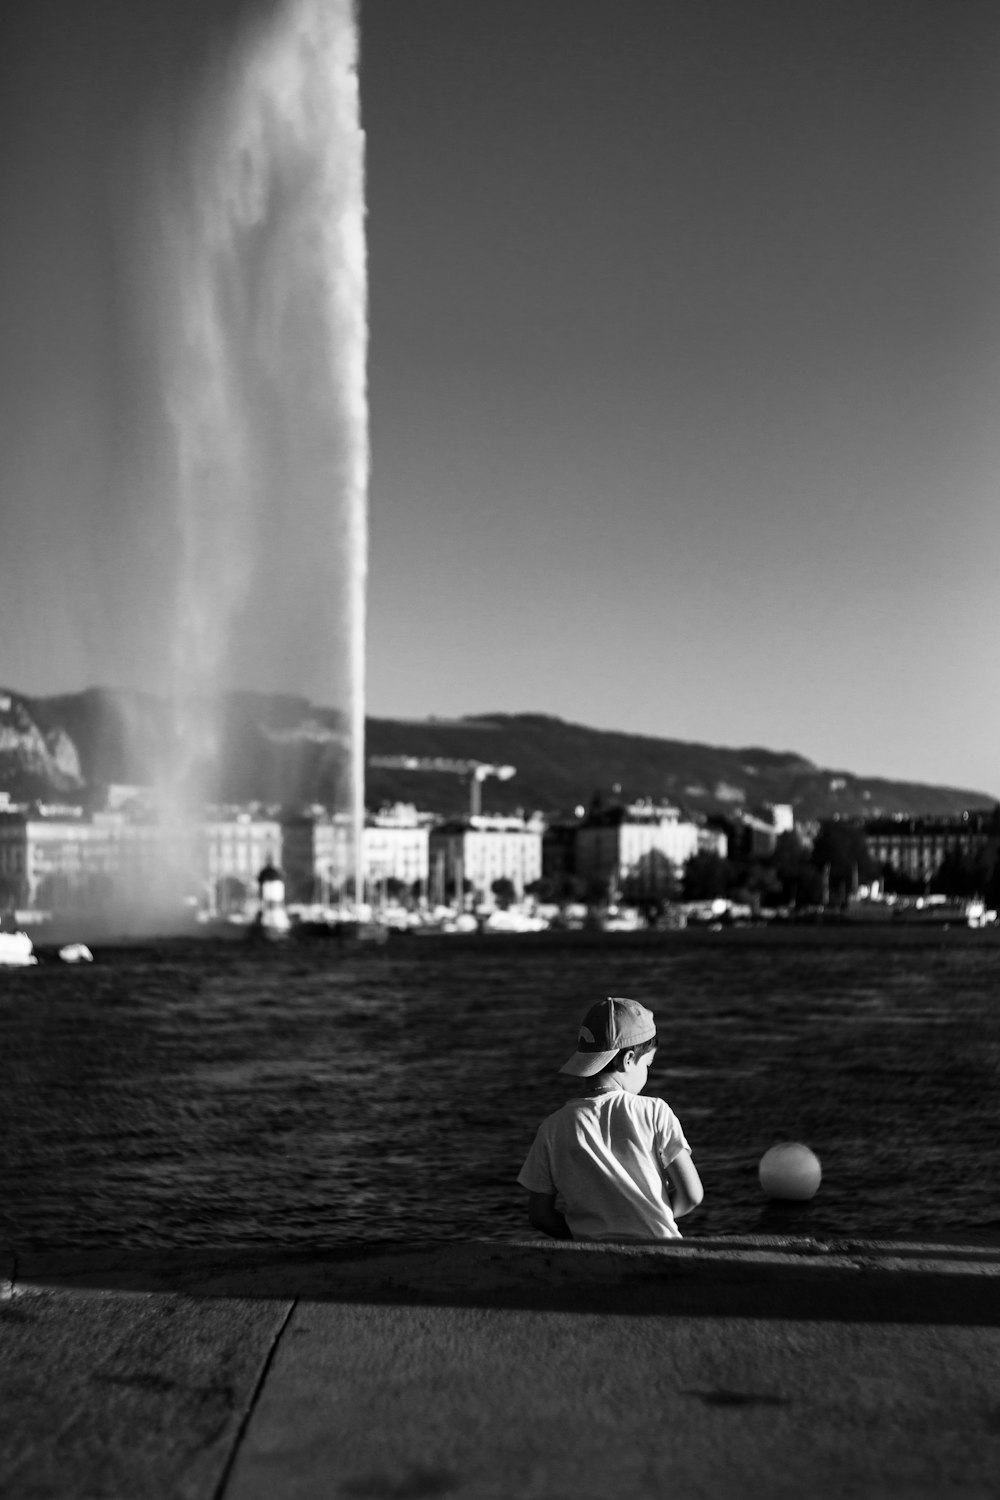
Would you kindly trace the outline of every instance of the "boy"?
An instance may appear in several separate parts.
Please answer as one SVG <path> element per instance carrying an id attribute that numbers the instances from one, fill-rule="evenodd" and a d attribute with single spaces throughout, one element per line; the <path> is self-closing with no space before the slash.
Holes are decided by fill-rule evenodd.
<path id="1" fill-rule="evenodd" d="M 657 1046 L 656 1025 L 652 1012 L 631 998 L 610 997 L 594 1005 L 583 1019 L 576 1052 L 559 1071 L 587 1080 L 580 1094 L 542 1122 L 517 1181 L 528 1191 L 528 1217 L 532 1226 L 555 1238 L 582 1240 L 649 1240 L 681 1237 L 674 1221 L 701 1203 L 704 1192 L 679 1122 L 663 1099 L 640 1096 Z"/>

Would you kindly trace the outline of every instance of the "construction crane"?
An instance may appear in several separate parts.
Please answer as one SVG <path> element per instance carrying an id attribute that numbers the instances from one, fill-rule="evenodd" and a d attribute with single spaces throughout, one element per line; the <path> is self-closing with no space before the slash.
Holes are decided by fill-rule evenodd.
<path id="1" fill-rule="evenodd" d="M 466 760 L 443 757 L 423 757 L 403 755 L 373 755 L 368 758 L 368 764 L 373 767 L 454 774 L 469 778 L 470 788 L 470 816 L 477 817 L 481 815 L 481 794 L 483 782 L 490 776 L 502 781 L 511 779 L 516 773 L 516 767 L 508 765 L 497 765 L 474 760 Z"/>

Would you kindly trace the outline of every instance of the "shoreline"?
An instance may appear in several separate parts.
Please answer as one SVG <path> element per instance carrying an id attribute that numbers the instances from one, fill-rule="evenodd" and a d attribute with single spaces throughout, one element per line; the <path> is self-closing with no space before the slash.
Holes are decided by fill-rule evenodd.
<path id="1" fill-rule="evenodd" d="M 231 932 L 192 930 L 156 933 L 126 932 L 69 922 L 57 928 L 38 925 L 25 927 L 41 964 L 60 962 L 57 950 L 68 942 L 84 942 L 94 950 L 131 952 L 146 949 L 178 950 L 186 946 L 262 956 L 299 951 L 326 951 L 339 959 L 365 954 L 369 958 L 412 956 L 415 952 L 466 951 L 478 948 L 503 951 L 550 950 L 554 948 L 663 949 L 708 946 L 822 946 L 831 942 L 843 947 L 938 946 L 945 944 L 991 948 L 1000 946 L 1000 924 L 978 929 L 947 921 L 905 921 L 868 922 L 832 917 L 826 920 L 689 926 L 681 929 L 639 929 L 632 931 L 607 931 L 589 928 L 548 930 L 538 932 L 390 933 L 386 942 L 376 944 L 334 934 L 296 933 L 294 927 L 286 939 L 264 943 L 251 941 L 248 928 L 234 927 Z"/>

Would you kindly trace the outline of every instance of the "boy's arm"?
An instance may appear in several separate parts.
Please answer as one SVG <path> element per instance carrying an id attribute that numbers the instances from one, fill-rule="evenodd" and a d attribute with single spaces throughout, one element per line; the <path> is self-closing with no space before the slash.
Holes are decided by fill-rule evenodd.
<path id="1" fill-rule="evenodd" d="M 556 1239 L 568 1239 L 572 1237 L 564 1216 L 555 1209 L 556 1194 L 528 1192 L 528 1219 L 533 1227 Z"/>
<path id="2" fill-rule="evenodd" d="M 672 1212 L 675 1219 L 687 1214 L 702 1202 L 704 1194 L 702 1183 L 688 1150 L 682 1150 L 665 1169 L 670 1183 L 670 1196 Z"/>

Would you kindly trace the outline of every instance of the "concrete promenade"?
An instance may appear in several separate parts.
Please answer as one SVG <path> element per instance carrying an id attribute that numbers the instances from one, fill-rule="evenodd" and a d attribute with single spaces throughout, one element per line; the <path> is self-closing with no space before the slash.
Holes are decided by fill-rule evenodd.
<path id="1" fill-rule="evenodd" d="M 526 1240 L 358 1247 L 310 1253 L 0 1253 L 0 1493 L 8 1500 L 114 1497 L 129 1500 L 413 1500 L 435 1496 L 563 1500 L 621 1496 L 681 1500 L 775 1497 L 991 1497 L 1000 1495 L 1000 1247 L 824 1239 L 759 1234 L 651 1247 L 599 1247 Z"/>

